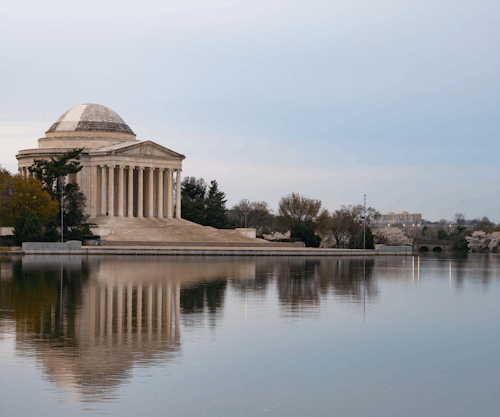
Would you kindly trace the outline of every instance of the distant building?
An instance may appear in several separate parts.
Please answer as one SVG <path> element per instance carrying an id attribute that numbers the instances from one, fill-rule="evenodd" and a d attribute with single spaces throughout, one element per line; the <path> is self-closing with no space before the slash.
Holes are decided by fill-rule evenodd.
<path id="1" fill-rule="evenodd" d="M 402 213 L 396 213 L 390 212 L 387 214 L 381 214 L 379 219 L 377 220 L 386 222 L 392 221 L 395 222 L 410 221 L 420 223 L 422 219 L 422 215 L 419 213 L 415 214 L 411 214 L 405 211 L 400 212 Z"/>

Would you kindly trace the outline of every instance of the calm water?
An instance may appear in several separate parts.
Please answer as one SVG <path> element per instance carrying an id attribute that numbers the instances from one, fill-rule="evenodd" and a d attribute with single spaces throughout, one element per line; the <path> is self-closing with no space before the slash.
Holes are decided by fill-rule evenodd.
<path id="1" fill-rule="evenodd" d="M 0 416 L 54 416 L 107 414 L 125 416 L 253 416 L 497 416 L 500 403 L 500 255 L 473 254 L 461 259 L 432 254 L 418 257 L 384 257 L 361 259 L 357 258 L 155 257 L 124 257 L 28 256 L 16 258 L 0 257 Z"/>

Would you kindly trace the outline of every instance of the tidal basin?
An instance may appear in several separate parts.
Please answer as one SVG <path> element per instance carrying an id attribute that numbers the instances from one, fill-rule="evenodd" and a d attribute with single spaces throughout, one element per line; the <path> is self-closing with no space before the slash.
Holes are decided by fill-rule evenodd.
<path id="1" fill-rule="evenodd" d="M 460 258 L 452 255 L 425 254 L 418 256 L 398 256 L 314 258 L 272 257 L 170 257 L 27 255 L 0 256 L 0 416 L 64 416 L 68 415 L 173 416 L 328 416 L 497 416 L 500 403 L 500 256 L 496 254 L 470 254 Z"/>

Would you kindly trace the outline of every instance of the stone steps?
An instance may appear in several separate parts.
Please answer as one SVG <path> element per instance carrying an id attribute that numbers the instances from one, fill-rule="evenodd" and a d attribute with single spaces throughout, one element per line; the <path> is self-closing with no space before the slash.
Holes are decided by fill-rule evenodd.
<path id="1" fill-rule="evenodd" d="M 204 242 L 245 243 L 266 243 L 266 240 L 249 238 L 236 230 L 222 229 L 216 229 L 212 227 L 203 226 L 181 219 L 147 218 L 125 218 L 101 216 L 89 220 L 89 223 L 95 225 L 90 227 L 94 235 L 98 235 L 109 243 L 116 242 L 180 242 L 184 243 L 195 242 L 200 243 Z"/>

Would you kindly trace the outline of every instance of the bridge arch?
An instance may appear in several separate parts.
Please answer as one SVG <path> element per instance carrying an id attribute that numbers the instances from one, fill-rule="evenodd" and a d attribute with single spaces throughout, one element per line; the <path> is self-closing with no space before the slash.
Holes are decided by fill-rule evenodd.
<path id="1" fill-rule="evenodd" d="M 429 252 L 429 248 L 426 246 L 420 246 L 419 251 L 420 252 Z"/>
<path id="2" fill-rule="evenodd" d="M 443 249 L 439 246 L 436 246 L 431 250 L 435 253 L 442 253 Z"/>

